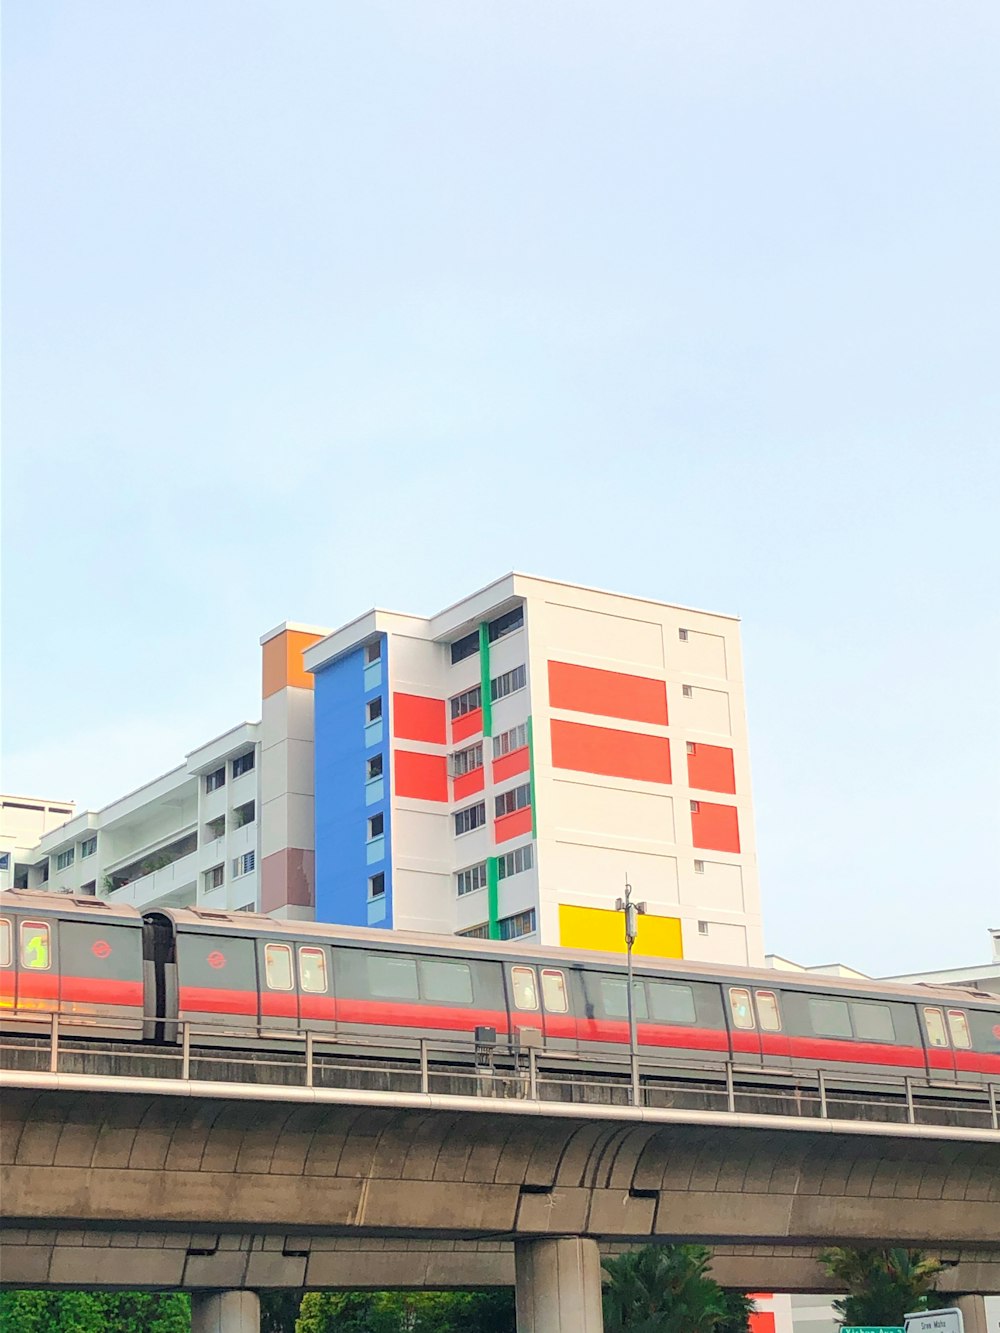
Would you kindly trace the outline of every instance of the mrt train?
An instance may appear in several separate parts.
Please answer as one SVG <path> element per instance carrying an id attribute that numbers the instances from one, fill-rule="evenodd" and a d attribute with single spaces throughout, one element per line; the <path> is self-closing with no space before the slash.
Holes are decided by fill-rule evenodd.
<path id="1" fill-rule="evenodd" d="M 395 933 L 193 908 L 140 912 L 99 899 L 13 890 L 0 893 L 0 1030 L 29 1035 L 47 1032 L 53 1012 L 74 1020 L 65 1035 L 114 1039 L 174 1045 L 186 1020 L 192 1047 L 249 1046 L 311 1034 L 363 1049 L 365 1039 L 385 1045 L 401 1038 L 475 1042 L 476 1028 L 494 1028 L 500 1045 L 530 1044 L 600 1066 L 602 1056 L 629 1050 L 626 967 L 621 955 L 575 952 L 453 937 Z M 633 996 L 640 1054 L 672 1056 L 691 1069 L 729 1059 L 760 1073 L 820 1068 L 850 1076 L 885 1072 L 961 1085 L 1000 1082 L 1000 996 L 970 989 L 884 983 L 636 958 Z"/>

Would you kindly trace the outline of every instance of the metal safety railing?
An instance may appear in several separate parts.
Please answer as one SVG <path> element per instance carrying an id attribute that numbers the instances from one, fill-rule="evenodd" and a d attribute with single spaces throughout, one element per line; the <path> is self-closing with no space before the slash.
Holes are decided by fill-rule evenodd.
<path id="1" fill-rule="evenodd" d="M 450 1039 L 379 1035 L 351 1036 L 270 1028 L 265 1025 L 232 1026 L 163 1018 L 98 1020 L 54 1012 L 30 1018 L 31 1034 L 0 1038 L 0 1067 L 134 1077 L 144 1070 L 153 1077 L 191 1081 L 197 1072 L 204 1081 L 397 1092 L 449 1092 L 530 1101 L 771 1114 L 823 1120 L 865 1120 L 918 1125 L 947 1125 L 1000 1131 L 1000 1081 L 962 1082 L 887 1072 L 831 1071 L 829 1067 L 783 1068 L 741 1064 L 729 1059 L 700 1060 L 678 1053 L 579 1052 L 549 1048 L 528 1039 L 486 1040 L 477 1032 Z M 165 1042 L 142 1041 L 154 1022 L 174 1038 Z"/>

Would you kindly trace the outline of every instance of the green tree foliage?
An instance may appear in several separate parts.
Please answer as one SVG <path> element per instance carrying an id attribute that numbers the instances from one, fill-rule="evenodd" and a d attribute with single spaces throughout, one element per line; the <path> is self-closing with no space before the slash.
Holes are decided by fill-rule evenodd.
<path id="1" fill-rule="evenodd" d="M 171 1293 L 44 1291 L 0 1291 L 0 1330 L 4 1333 L 190 1333 L 190 1299 L 186 1295 Z"/>
<path id="2" fill-rule="evenodd" d="M 746 1333 L 753 1302 L 742 1294 L 724 1291 L 708 1273 L 712 1254 L 705 1247 L 694 1245 L 651 1245 L 604 1260 L 605 1288 L 603 1301 L 605 1333 Z"/>
<path id="3" fill-rule="evenodd" d="M 494 1291 L 474 1292 L 356 1292 L 308 1293 L 303 1297 L 295 1333 L 515 1333 L 514 1294 L 508 1288 Z"/>
<path id="4" fill-rule="evenodd" d="M 260 1320 L 260 1333 L 294 1333 L 302 1296 L 301 1291 L 288 1290 L 261 1291 L 260 1296 L 261 1315 Z"/>
<path id="5" fill-rule="evenodd" d="M 894 1248 L 853 1248 L 835 1247 L 821 1253 L 820 1260 L 830 1274 L 843 1284 L 848 1293 L 845 1299 L 833 1302 L 843 1325 L 860 1326 L 903 1326 L 905 1314 L 927 1308 L 928 1298 L 934 1289 L 941 1266 L 937 1260 L 928 1258 L 919 1251 Z"/>

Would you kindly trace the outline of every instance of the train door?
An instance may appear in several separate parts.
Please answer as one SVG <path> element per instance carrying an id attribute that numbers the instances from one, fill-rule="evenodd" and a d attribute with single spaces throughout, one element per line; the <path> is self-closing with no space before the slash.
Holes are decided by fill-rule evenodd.
<path id="1" fill-rule="evenodd" d="M 13 918 L 17 936 L 12 942 L 15 965 L 15 997 L 16 1011 L 21 1019 L 30 1021 L 28 1031 L 40 1031 L 48 1027 L 47 1014 L 59 1008 L 59 962 L 58 941 L 54 920 L 22 916 Z M 36 1014 L 39 1021 L 30 1022 Z"/>
<path id="2" fill-rule="evenodd" d="M 773 1068 L 791 1067 L 791 1046 L 789 1036 L 785 1027 L 779 993 L 771 988 L 754 988 L 754 1004 L 761 1049 L 762 1063 Z"/>
<path id="3" fill-rule="evenodd" d="M 734 1059 L 739 1059 L 752 1064 L 762 1064 L 761 1042 L 750 988 L 743 986 L 730 986 L 726 988 L 727 1015 L 730 1032 L 731 1051 Z"/>
<path id="4" fill-rule="evenodd" d="M 12 918 L 0 917 L 0 1017 L 9 1017 L 15 1008 L 16 998 L 16 972 L 14 964 L 14 924 Z"/>
<path id="5" fill-rule="evenodd" d="M 572 997 L 579 989 L 571 984 L 571 978 L 566 968 L 546 966 L 539 968 L 545 1040 L 547 1044 L 561 1049 L 578 1050 L 578 1045 L 576 1021 L 572 1013 Z"/>
<path id="6" fill-rule="evenodd" d="M 299 989 L 299 1015 L 302 1028 L 307 1028 L 328 1037 L 336 1032 L 333 972 L 329 950 L 327 946 L 298 944 L 296 948 Z"/>
<path id="7" fill-rule="evenodd" d="M 263 938 L 255 940 L 257 955 L 257 973 L 259 980 L 260 1027 L 269 1031 L 298 1031 L 300 1018 L 299 994 L 296 982 L 296 969 L 293 943 Z"/>
<path id="8" fill-rule="evenodd" d="M 927 1057 L 928 1070 L 931 1075 L 938 1073 L 954 1079 L 956 1071 L 955 1053 L 950 1040 L 944 1009 L 935 1005 L 920 1005 L 919 1009 L 920 1021 Z"/>

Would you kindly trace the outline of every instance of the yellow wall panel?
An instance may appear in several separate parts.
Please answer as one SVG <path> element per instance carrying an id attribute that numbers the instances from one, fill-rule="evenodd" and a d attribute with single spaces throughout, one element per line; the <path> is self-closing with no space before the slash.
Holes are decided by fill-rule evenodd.
<path id="1" fill-rule="evenodd" d="M 560 945 L 568 948 L 626 953 L 623 913 L 611 910 L 564 904 L 559 905 Z M 679 919 L 649 914 L 638 918 L 638 933 L 634 948 L 635 955 L 669 958 L 683 958 L 681 924 Z"/>

